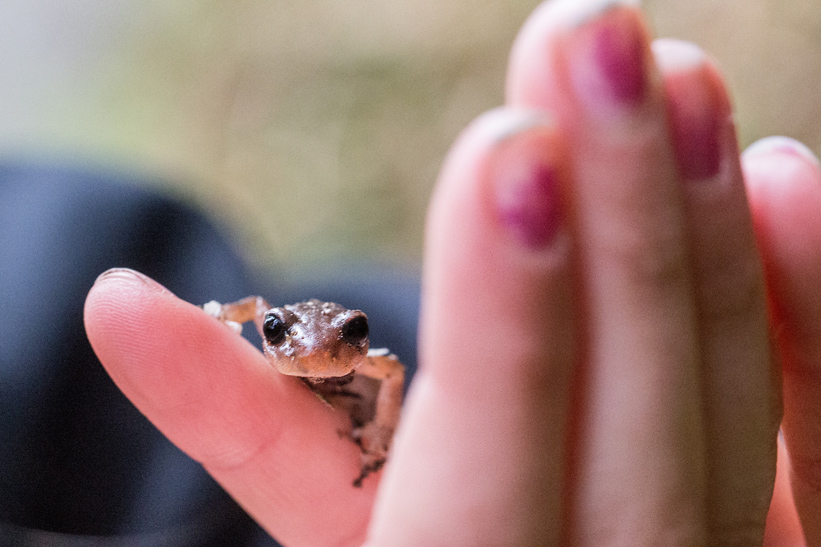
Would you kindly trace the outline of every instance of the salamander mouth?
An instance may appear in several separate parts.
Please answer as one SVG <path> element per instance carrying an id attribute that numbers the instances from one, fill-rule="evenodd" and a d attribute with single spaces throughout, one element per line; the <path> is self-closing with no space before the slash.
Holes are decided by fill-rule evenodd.
<path id="1" fill-rule="evenodd" d="M 352 382 L 355 376 L 355 370 L 346 375 L 335 377 L 302 377 L 303 380 L 310 385 L 322 384 L 325 386 L 336 388 L 342 388 Z"/>
<path id="2" fill-rule="evenodd" d="M 327 354 L 313 355 L 290 358 L 275 358 L 275 366 L 279 372 L 286 375 L 303 377 L 318 381 L 325 379 L 338 378 L 349 376 L 360 363 L 364 357 L 359 351 L 351 351 L 349 355 L 331 357 Z"/>

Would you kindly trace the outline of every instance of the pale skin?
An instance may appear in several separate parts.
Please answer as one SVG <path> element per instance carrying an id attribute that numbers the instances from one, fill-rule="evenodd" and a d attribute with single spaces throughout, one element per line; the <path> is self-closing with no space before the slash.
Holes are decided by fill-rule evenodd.
<path id="1" fill-rule="evenodd" d="M 821 179 L 817 159 L 792 140 L 771 140 L 738 154 L 727 91 L 715 65 L 693 45 L 650 41 L 636 9 L 580 0 L 560 0 L 541 6 L 525 25 L 510 55 L 505 105 L 473 122 L 456 141 L 439 176 L 428 215 L 420 341 L 420 368 L 411 386 L 387 465 L 354 489 L 350 481 L 360 468 L 361 450 L 335 433 L 346 421 L 293 378 L 277 373 L 259 351 L 208 315 L 136 272 L 117 270 L 100 277 L 86 302 L 86 327 L 94 350 L 119 387 L 172 441 L 198 461 L 271 533 L 286 545 L 574 545 L 761 545 L 774 481 L 777 430 L 784 433 L 766 545 L 821 544 Z M 515 185 L 535 173 L 559 189 L 551 195 L 562 208 L 558 217 L 548 205 L 522 210 Z M 601 64 L 620 55 L 642 60 L 630 70 L 609 71 Z"/>
<path id="2" fill-rule="evenodd" d="M 260 296 L 250 296 L 236 302 L 222 304 L 212 301 L 203 306 L 207 313 L 233 327 L 250 321 L 254 322 L 263 341 L 263 353 L 271 365 L 280 373 L 301 378 L 323 401 L 346 414 L 351 419 L 351 427 L 342 431 L 360 446 L 362 453 L 361 471 L 353 481 L 354 486 L 361 487 L 363 480 L 371 473 L 379 470 L 385 463 L 399 418 L 404 386 L 404 367 L 396 356 L 381 350 L 369 351 L 367 316 L 359 310 L 349 310 L 335 303 L 313 300 L 273 308 Z"/>

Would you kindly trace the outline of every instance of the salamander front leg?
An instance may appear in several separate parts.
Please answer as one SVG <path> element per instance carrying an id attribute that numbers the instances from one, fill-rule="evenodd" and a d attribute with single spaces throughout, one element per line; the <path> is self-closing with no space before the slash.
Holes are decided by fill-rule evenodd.
<path id="1" fill-rule="evenodd" d="M 222 304 L 216 301 L 211 301 L 203 305 L 203 310 L 227 325 L 237 332 L 241 332 L 243 323 L 250 321 L 254 321 L 257 325 L 258 330 L 261 330 L 262 317 L 270 307 L 266 301 L 261 296 L 250 296 L 234 302 Z"/>
<path id="2" fill-rule="evenodd" d="M 354 486 L 361 486 L 362 480 L 371 473 L 379 470 L 385 463 L 395 430 L 399 421 L 404 388 L 404 367 L 394 355 L 369 355 L 356 370 L 356 374 L 361 374 L 380 381 L 380 385 L 376 398 L 374 416 L 373 420 L 354 430 L 352 436 L 360 445 L 362 452 L 362 462 L 361 473 L 354 482 Z"/>

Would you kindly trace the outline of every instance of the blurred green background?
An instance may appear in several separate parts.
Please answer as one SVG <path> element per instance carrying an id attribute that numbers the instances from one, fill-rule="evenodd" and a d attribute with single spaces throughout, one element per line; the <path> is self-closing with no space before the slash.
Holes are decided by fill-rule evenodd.
<path id="1" fill-rule="evenodd" d="M 416 269 L 420 261 L 425 208 L 438 168 L 453 138 L 477 113 L 501 103 L 506 57 L 517 30 L 538 2 L 522 0 L 202 0 L 4 0 L 0 5 L 0 153 L 7 158 L 51 159 L 146 174 L 167 182 L 162 189 L 208 209 L 244 246 L 247 258 L 260 268 L 299 271 L 325 260 L 375 259 Z M 693 40 L 714 54 L 725 71 L 734 91 L 742 145 L 769 134 L 784 134 L 801 139 L 817 152 L 821 150 L 821 3 L 817 0 L 647 0 L 644 5 L 656 34 Z"/>

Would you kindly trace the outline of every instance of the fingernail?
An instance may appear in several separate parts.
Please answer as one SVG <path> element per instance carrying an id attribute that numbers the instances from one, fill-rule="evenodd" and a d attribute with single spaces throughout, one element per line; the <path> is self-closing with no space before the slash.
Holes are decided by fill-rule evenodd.
<path id="1" fill-rule="evenodd" d="M 125 268 L 112 268 L 99 275 L 95 281 L 94 285 L 114 279 L 120 279 L 132 282 L 140 282 L 144 284 L 149 288 L 156 291 L 171 293 L 165 287 L 149 277 L 141 273 L 131 269 Z"/>
<path id="2" fill-rule="evenodd" d="M 598 6 L 593 5 L 598 11 L 594 13 L 579 26 L 572 30 L 562 44 L 572 84 L 582 103 L 594 114 L 604 115 L 625 110 L 642 103 L 647 94 L 648 84 L 648 64 L 649 42 L 640 13 L 632 3 L 615 1 Z"/>
<path id="3" fill-rule="evenodd" d="M 730 102 L 719 76 L 710 66 L 704 53 L 695 45 L 677 40 L 662 40 L 653 45 L 653 53 L 664 77 L 673 145 L 680 173 L 685 180 L 695 181 L 711 179 L 719 174 L 722 160 L 722 142 L 728 125 L 732 124 Z"/>
<path id="4" fill-rule="evenodd" d="M 783 136 L 769 136 L 761 139 L 753 143 L 742 153 L 746 157 L 754 157 L 759 155 L 763 155 L 775 152 L 783 152 L 797 156 L 809 161 L 816 166 L 821 166 L 818 157 L 804 144 L 794 139 Z"/>
<path id="5" fill-rule="evenodd" d="M 492 175 L 496 214 L 500 226 L 518 243 L 528 249 L 537 250 L 547 247 L 555 238 L 562 224 L 559 185 L 561 171 L 557 163 L 556 130 L 546 121 L 525 126 L 516 132 L 507 132 L 503 139 L 498 141 L 492 157 Z"/>

